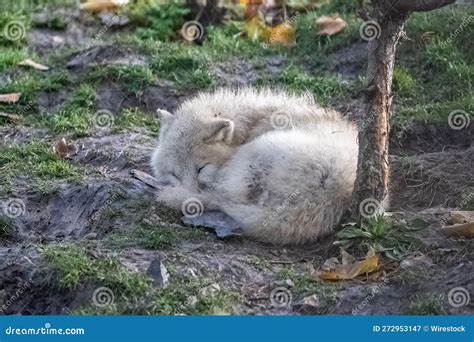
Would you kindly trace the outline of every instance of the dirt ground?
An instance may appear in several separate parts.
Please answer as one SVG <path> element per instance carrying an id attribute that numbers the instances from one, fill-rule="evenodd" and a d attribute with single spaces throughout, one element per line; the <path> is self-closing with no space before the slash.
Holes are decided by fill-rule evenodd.
<path id="1" fill-rule="evenodd" d="M 43 247 L 63 243 L 80 243 L 87 246 L 87 254 L 92 260 L 114 255 L 125 269 L 155 278 L 151 264 L 159 262 L 170 271 L 170 287 L 177 278 L 191 279 L 201 284 L 181 300 L 183 306 L 192 306 L 193 298 L 209 288 L 230 294 L 231 299 L 220 308 L 222 313 L 249 314 L 353 314 L 356 307 L 359 315 L 426 314 L 474 314 L 474 301 L 458 308 L 449 304 L 447 296 L 450 290 L 462 286 L 474 296 L 474 246 L 472 240 L 444 236 L 437 232 L 450 210 L 463 207 L 462 195 L 473 185 L 474 149 L 472 145 L 473 125 L 461 131 L 454 131 L 446 124 L 411 125 L 403 134 L 393 131 L 391 145 L 391 203 L 389 212 L 398 219 L 422 218 L 429 225 L 415 234 L 422 243 L 402 260 L 395 261 L 382 257 L 383 269 L 375 276 L 339 282 L 322 281 L 313 275 L 329 257 L 339 257 L 339 247 L 333 244 L 337 237 L 330 237 L 312 245 L 289 247 L 268 245 L 238 237 L 219 239 L 212 231 L 182 226 L 179 214 L 162 208 L 154 201 L 153 188 L 133 176 L 132 169 L 150 173 L 149 159 L 156 142 L 156 135 L 138 129 L 122 132 L 102 129 L 83 137 L 64 135 L 77 149 L 69 163 L 94 170 L 78 182 L 59 181 L 51 191 L 38 191 L 32 178 L 18 176 L 14 181 L 14 197 L 22 199 L 25 204 L 24 215 L 14 218 L 12 235 L 0 243 L 0 303 L 4 304 L 3 314 L 67 314 L 91 306 L 93 291 L 102 284 L 97 280 L 85 280 L 72 288 L 60 286 L 60 276 L 45 259 Z M 34 29 L 28 33 L 29 47 L 40 54 L 48 54 L 57 49 L 69 49 L 54 67 L 76 77 L 88 72 L 91 63 L 108 64 L 147 64 L 150 57 L 104 42 L 99 42 L 85 50 L 79 45 L 84 39 L 91 38 L 98 23 L 88 29 L 78 18 L 66 31 L 52 32 L 48 29 Z M 152 114 L 157 107 L 172 110 L 196 92 L 174 89 L 172 83 L 163 80 L 144 88 L 139 95 L 125 93 L 114 80 L 104 79 L 96 91 L 99 108 L 108 110 L 115 114 L 128 107 L 137 107 Z M 243 59 L 231 64 L 213 66 L 212 70 L 221 85 L 250 85 L 255 83 L 261 74 L 278 74 L 281 70 L 281 57 L 276 55 L 265 62 L 260 70 L 256 70 Z M 365 44 L 358 43 L 334 52 L 333 72 L 349 79 L 363 72 Z M 164 224 L 180 232 L 171 244 L 156 245 L 117 243 L 117 239 L 126 239 L 137 226 L 157 227 L 158 232 Z M 59 138 L 47 130 L 36 127 L 17 125 L 0 126 L 3 145 L 23 143 L 37 138 L 52 145 Z M 43 93 L 35 100 L 40 112 L 51 113 L 72 95 L 73 89 L 67 88 Z M 137 304 L 127 303 L 126 297 L 115 293 L 117 313 L 145 313 L 139 306 L 147 307 L 146 300 Z M 350 102 L 339 105 L 339 109 L 352 120 L 357 121 L 361 103 Z M 291 299 L 282 306 L 271 300 L 271 292 L 280 288 Z"/>

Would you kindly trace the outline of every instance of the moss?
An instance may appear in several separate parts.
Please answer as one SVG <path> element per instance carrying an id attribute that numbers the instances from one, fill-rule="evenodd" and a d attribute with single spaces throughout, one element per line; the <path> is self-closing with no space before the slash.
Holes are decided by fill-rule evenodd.
<path id="1" fill-rule="evenodd" d="M 30 176 L 37 181 L 51 181 L 58 180 L 77 181 L 81 179 L 85 173 L 83 169 L 73 166 L 65 160 L 59 158 L 46 143 L 35 141 L 31 141 L 27 143 L 9 146 L 0 146 L 0 169 L 3 175 L 0 181 L 0 185 L 8 187 L 16 177 L 23 176 Z"/>
<path id="2" fill-rule="evenodd" d="M 45 247 L 42 252 L 49 267 L 57 274 L 59 287 L 72 290 L 87 282 L 96 283 L 109 287 L 124 296 L 143 296 L 151 289 L 150 280 L 140 273 L 129 271 L 123 267 L 116 257 L 104 256 L 100 258 L 95 258 L 88 254 L 86 247 L 76 244 L 62 244 L 60 245 L 53 245 Z"/>

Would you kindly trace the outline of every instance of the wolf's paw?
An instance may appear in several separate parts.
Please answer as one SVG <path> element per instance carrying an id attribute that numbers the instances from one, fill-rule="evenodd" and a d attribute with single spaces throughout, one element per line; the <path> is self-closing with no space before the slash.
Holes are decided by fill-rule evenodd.
<path id="1" fill-rule="evenodd" d="M 182 221 L 185 225 L 198 226 L 215 229 L 214 230 L 217 236 L 221 238 L 225 238 L 233 236 L 238 236 L 242 235 L 242 231 L 241 224 L 226 214 L 221 212 L 213 211 L 205 212 L 198 216 L 194 217 L 183 217 Z"/>

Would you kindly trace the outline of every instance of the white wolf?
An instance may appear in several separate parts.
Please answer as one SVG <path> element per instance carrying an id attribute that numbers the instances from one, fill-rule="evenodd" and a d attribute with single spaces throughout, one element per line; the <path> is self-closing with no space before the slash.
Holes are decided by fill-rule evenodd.
<path id="1" fill-rule="evenodd" d="M 356 171 L 358 148 L 356 139 L 358 130 L 335 112 L 317 107 L 309 96 L 300 97 L 270 90 L 257 91 L 250 89 L 237 91 L 223 90 L 214 93 L 201 95 L 183 104 L 174 115 L 160 111 L 162 126 L 158 145 L 152 157 L 152 166 L 155 176 L 164 186 L 157 198 L 170 207 L 181 209 L 188 200 L 199 201 L 206 211 L 220 211 L 230 216 L 244 233 L 262 240 L 283 244 L 310 242 L 327 233 L 337 224 L 351 197 Z"/>

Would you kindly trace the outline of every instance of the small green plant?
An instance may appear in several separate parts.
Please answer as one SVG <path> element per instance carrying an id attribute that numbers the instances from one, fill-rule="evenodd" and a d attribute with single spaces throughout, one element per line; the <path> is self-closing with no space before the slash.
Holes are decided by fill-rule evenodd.
<path id="1" fill-rule="evenodd" d="M 185 8 L 180 2 L 175 0 L 162 3 L 155 0 L 135 0 L 131 5 L 130 3 L 129 13 L 131 17 L 139 26 L 136 31 L 137 35 L 142 39 L 158 39 L 164 41 L 169 41 L 177 37 L 177 32 L 184 22 L 184 16 L 189 13 L 189 9 Z"/>
<path id="2" fill-rule="evenodd" d="M 339 240 L 334 243 L 340 245 L 342 249 L 347 249 L 353 247 L 361 248 L 367 250 L 367 247 L 371 247 L 376 251 L 382 253 L 387 257 L 391 259 L 398 260 L 404 257 L 412 251 L 418 246 L 420 242 L 414 235 L 415 232 L 426 227 L 426 223 L 422 220 L 414 220 L 409 223 L 404 222 L 396 223 L 391 219 L 382 215 L 378 215 L 363 223 L 360 227 L 356 225 L 349 225 L 345 227 L 335 235 Z"/>

